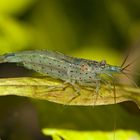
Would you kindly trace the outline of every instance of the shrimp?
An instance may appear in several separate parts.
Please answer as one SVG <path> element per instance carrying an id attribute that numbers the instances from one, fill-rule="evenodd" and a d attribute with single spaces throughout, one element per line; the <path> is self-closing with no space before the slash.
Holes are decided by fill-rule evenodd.
<path id="1" fill-rule="evenodd" d="M 124 65 L 126 61 L 127 57 L 124 61 L 121 66 L 117 66 L 108 64 L 105 60 L 99 61 L 101 62 L 81 58 L 77 58 L 65 55 L 61 53 L 52 51 L 36 50 L 32 50 L 34 51 L 24 51 L 15 53 L 11 53 L 5 54 L 0 56 L 0 63 L 18 63 L 29 69 L 33 70 L 41 74 L 54 78 L 63 80 L 65 83 L 69 83 L 73 86 L 76 91 L 78 97 L 80 91 L 77 87 L 76 85 L 86 86 L 91 87 L 95 87 L 95 90 L 98 94 L 99 88 L 100 90 L 101 83 L 108 83 L 106 77 L 113 78 L 114 73 L 115 74 L 125 74 L 126 69 L 131 63 L 125 66 Z"/>

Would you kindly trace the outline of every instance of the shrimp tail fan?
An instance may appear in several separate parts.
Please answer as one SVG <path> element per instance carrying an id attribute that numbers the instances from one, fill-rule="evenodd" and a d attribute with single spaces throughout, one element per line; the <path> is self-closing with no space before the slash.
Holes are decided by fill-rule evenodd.
<path id="1" fill-rule="evenodd" d="M 0 63 L 13 62 L 18 62 L 17 56 L 16 58 L 14 53 L 10 53 L 8 54 L 0 55 Z"/>

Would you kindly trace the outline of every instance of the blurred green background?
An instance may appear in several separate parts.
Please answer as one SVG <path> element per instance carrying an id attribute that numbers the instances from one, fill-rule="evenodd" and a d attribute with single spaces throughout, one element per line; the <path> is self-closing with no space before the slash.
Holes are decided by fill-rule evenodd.
<path id="1" fill-rule="evenodd" d="M 25 50 L 40 49 L 46 49 L 58 51 L 73 56 L 97 60 L 105 59 L 110 63 L 116 65 L 116 64 L 120 65 L 122 62 L 128 48 L 134 48 L 140 46 L 140 0 L 120 0 L 116 1 L 108 0 L 104 0 L 100 1 L 96 0 L 0 0 L 0 54 Z M 41 128 L 64 128 L 76 130 L 86 130 L 113 131 L 114 125 L 114 116 L 116 116 L 116 130 L 122 129 L 123 130 L 131 130 L 140 133 L 140 112 L 135 104 L 128 102 L 122 103 L 117 105 L 101 106 L 93 108 L 91 107 L 66 106 L 44 101 L 31 100 L 26 98 L 10 96 L 5 97 L 0 97 L 0 139 L 5 140 L 51 140 L 50 136 L 46 137 L 41 132 Z M 18 67 L 14 64 L 0 64 L 0 77 L 11 77 L 32 76 L 33 72 L 20 67 Z M 137 83 L 139 83 L 139 78 L 136 76 Z M 132 50 L 130 58 L 134 55 Z"/>

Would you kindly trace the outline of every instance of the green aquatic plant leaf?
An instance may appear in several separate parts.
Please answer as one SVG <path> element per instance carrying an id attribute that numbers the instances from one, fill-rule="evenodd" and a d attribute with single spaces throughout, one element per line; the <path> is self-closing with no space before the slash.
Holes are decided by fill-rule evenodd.
<path id="1" fill-rule="evenodd" d="M 78 131 L 62 129 L 50 129 L 46 128 L 42 130 L 45 135 L 47 135 L 52 136 L 53 140 L 63 140 L 61 139 L 70 140 L 92 140 L 99 139 L 110 140 L 114 139 L 114 135 L 115 137 L 115 139 L 121 139 L 125 140 L 132 139 L 140 140 L 140 136 L 137 132 L 128 130 L 130 131 L 119 130 L 115 132 L 115 136 L 113 131 L 111 132 L 94 131 Z"/>
<path id="2" fill-rule="evenodd" d="M 32 0 L 19 0 L 21 1 L 17 0 L 8 1 L 10 0 L 3 0 L 5 1 L 0 1 L 0 13 L 4 15 L 13 13 L 16 14 L 14 13 L 18 14 L 24 11 L 30 7 L 28 6 L 30 6 L 36 1 Z"/>
<path id="3" fill-rule="evenodd" d="M 62 81 L 46 77 L 35 77 L 37 78 L 29 77 L 24 77 L 20 78 L 1 78 L 0 81 L 0 96 L 9 95 L 15 95 L 20 96 L 29 97 L 37 99 L 41 99 L 66 105 L 75 105 L 88 106 L 99 105 L 103 105 L 114 104 L 114 87 L 112 86 L 101 86 L 101 87 L 97 96 L 97 94 L 94 89 L 89 88 L 85 87 L 80 87 L 80 92 L 79 96 L 76 95 L 78 95 L 75 91 L 75 90 L 70 84 L 66 84 Z M 130 86 L 116 85 L 115 91 L 116 95 L 116 103 L 119 103 L 125 101 L 134 101 L 140 108 L 140 89 L 131 87 Z M 95 104 L 95 99 L 96 99 L 96 103 Z"/>

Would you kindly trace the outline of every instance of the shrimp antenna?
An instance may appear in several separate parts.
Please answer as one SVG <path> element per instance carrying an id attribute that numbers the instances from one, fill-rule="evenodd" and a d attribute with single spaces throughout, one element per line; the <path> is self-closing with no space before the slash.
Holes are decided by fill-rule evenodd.
<path id="1" fill-rule="evenodd" d="M 129 56 L 129 53 L 128 53 L 120 67 L 122 68 L 126 62 Z"/>
<path id="2" fill-rule="evenodd" d="M 132 48 L 131 48 L 128 50 L 127 56 L 125 58 L 123 62 L 122 65 L 121 64 L 122 71 L 125 70 L 127 67 L 131 66 L 140 57 L 140 55 L 137 55 L 136 58 L 129 63 L 129 64 L 125 65 L 126 62 L 129 56 L 130 52 L 131 52 Z M 135 50 L 137 50 L 138 51 L 138 48 L 135 48 Z M 125 66 L 124 65 L 125 65 Z"/>
<path id="3" fill-rule="evenodd" d="M 136 57 L 135 59 L 128 64 L 122 68 L 122 72 L 124 70 L 133 64 L 138 58 Z"/>
<path id="4" fill-rule="evenodd" d="M 129 48 L 127 52 L 126 56 L 122 64 L 121 65 L 121 69 L 123 67 L 126 62 L 128 58 L 132 48 Z"/>
<path id="5" fill-rule="evenodd" d="M 133 74 L 137 76 L 140 76 L 140 73 L 136 72 L 132 72 L 129 70 L 125 69 L 124 73 L 125 72 L 127 74 L 131 74 L 132 75 Z"/>
<path id="6" fill-rule="evenodd" d="M 114 136 L 113 134 L 114 140 L 116 139 L 116 132 L 115 132 L 117 127 L 117 123 L 116 112 L 116 108 L 113 114 L 114 122 Z M 112 83 L 113 81 L 113 89 L 114 99 L 115 109 L 116 107 L 117 100 L 116 97 L 116 92 L 115 79 L 113 77 L 112 81 L 113 79 Z"/>
<path id="7" fill-rule="evenodd" d="M 128 75 L 128 73 L 122 72 L 122 74 L 124 74 L 133 85 L 137 88 L 139 88 L 139 87 L 135 81 L 131 79 Z"/>

